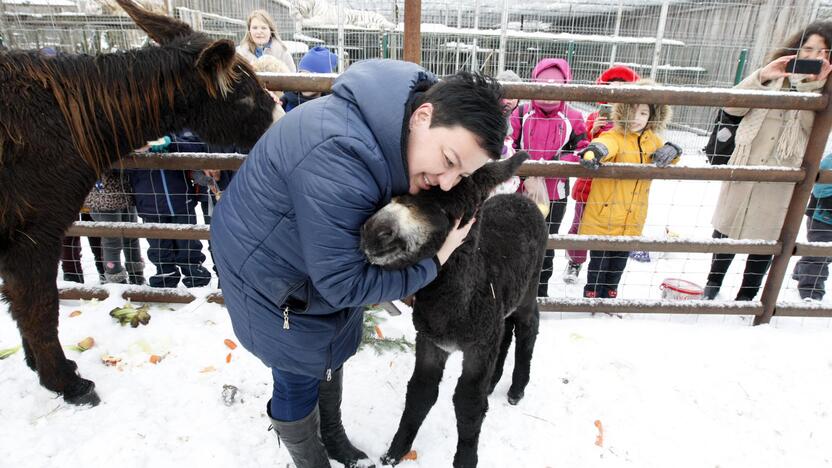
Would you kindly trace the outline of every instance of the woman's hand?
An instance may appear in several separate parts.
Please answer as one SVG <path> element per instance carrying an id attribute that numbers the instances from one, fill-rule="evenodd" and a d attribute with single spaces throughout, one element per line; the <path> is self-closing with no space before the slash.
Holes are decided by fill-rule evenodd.
<path id="1" fill-rule="evenodd" d="M 820 81 L 826 79 L 832 71 L 832 65 L 826 57 L 821 59 L 822 63 L 821 68 L 821 72 L 816 75 L 809 75 L 808 81 Z"/>
<path id="2" fill-rule="evenodd" d="M 760 69 L 759 76 L 760 82 L 763 83 L 785 77 L 791 74 L 786 71 L 786 64 L 792 59 L 796 58 L 796 55 L 788 55 L 776 59 Z"/>
<path id="3" fill-rule="evenodd" d="M 469 232 L 476 220 L 476 218 L 472 218 L 465 226 L 460 226 L 459 224 L 461 220 L 457 219 L 453 228 L 449 233 L 445 241 L 439 250 L 436 255 L 441 265 L 444 265 L 453 252 L 463 243 Z"/>

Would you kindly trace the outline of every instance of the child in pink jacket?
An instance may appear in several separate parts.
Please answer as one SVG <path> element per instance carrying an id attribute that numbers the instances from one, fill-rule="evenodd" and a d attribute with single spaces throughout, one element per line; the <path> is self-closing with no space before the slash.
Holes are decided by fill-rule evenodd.
<path id="1" fill-rule="evenodd" d="M 587 145 L 585 123 L 581 113 L 562 101 L 533 100 L 527 104 L 521 104 L 511 115 L 512 135 L 515 149 L 528 151 L 532 160 L 559 160 L 575 162 L 579 159 L 574 153 Z M 550 234 L 557 234 L 563 218 L 569 193 L 568 178 L 546 178 L 546 184 L 551 207 L 547 219 Z M 570 67 L 564 59 L 547 58 L 540 61 L 535 67 L 532 73 L 532 81 L 547 83 L 569 83 L 572 78 Z M 538 297 L 548 297 L 548 281 L 552 274 L 554 250 L 547 250 L 545 256 L 538 289 Z"/>

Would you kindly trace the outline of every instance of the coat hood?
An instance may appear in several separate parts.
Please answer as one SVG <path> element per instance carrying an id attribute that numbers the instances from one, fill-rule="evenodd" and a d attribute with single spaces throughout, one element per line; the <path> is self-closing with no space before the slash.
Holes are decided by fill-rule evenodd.
<path id="1" fill-rule="evenodd" d="M 406 133 L 405 119 L 412 111 L 411 106 L 415 93 L 424 91 L 437 82 L 435 75 L 419 66 L 409 62 L 378 59 L 359 61 L 336 79 L 332 87 L 332 93 L 351 102 L 360 112 L 379 145 L 385 158 L 391 164 L 392 174 L 404 174 L 393 181 L 395 193 L 405 193 L 408 186 L 405 148 L 403 139 Z"/>
<path id="2" fill-rule="evenodd" d="M 651 114 L 648 123 L 644 130 L 650 130 L 656 133 L 662 132 L 666 128 L 672 117 L 672 110 L 670 106 L 663 104 L 649 104 Z M 626 123 L 633 120 L 636 104 L 624 103 L 614 103 L 612 109 L 611 118 L 614 122 L 614 127 L 625 133 L 627 132 Z M 641 79 L 632 84 L 640 86 L 655 86 L 656 84 L 653 80 L 647 79 Z"/>
<path id="3" fill-rule="evenodd" d="M 532 75 L 533 80 L 537 78 L 542 71 L 551 68 L 557 68 L 566 77 L 565 81 L 568 83 L 572 81 L 572 75 L 570 66 L 566 60 L 557 58 L 549 58 L 540 60 L 533 70 Z"/>
<path id="4" fill-rule="evenodd" d="M 545 70 L 552 68 L 558 69 L 565 76 L 565 83 L 571 82 L 572 76 L 570 67 L 567 61 L 563 59 L 553 58 L 539 60 L 532 73 L 532 81 L 535 81 L 540 74 Z M 547 115 L 551 115 L 563 111 L 565 105 L 565 101 L 561 101 L 559 105 L 555 108 L 545 109 L 538 104 L 537 100 L 532 100 L 531 104 L 537 111 Z"/>

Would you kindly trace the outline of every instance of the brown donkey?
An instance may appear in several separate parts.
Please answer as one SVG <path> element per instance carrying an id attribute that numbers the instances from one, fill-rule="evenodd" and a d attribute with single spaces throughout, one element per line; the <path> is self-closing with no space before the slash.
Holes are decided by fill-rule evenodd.
<path id="1" fill-rule="evenodd" d="M 0 51 L 0 277 L 3 281 L 2 291 L 20 331 L 27 365 L 37 372 L 42 386 L 62 395 L 68 403 L 96 405 L 99 401 L 92 382 L 77 375 L 75 362 L 66 359 L 58 339 L 58 291 L 55 285 L 61 240 L 100 173 L 125 154 L 166 133 L 190 128 L 210 143 L 251 147 L 272 122 L 275 105 L 249 66 L 236 57 L 234 43 L 227 40 L 214 41 L 177 20 L 142 10 L 129 0 L 117 0 L 138 26 L 160 45 L 98 56 L 60 54 L 50 58 L 36 51 Z"/>

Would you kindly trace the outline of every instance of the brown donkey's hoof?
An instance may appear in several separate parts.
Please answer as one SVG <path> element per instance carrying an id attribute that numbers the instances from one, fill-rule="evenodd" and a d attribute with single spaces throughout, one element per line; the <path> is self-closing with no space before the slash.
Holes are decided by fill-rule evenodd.
<path id="1" fill-rule="evenodd" d="M 96 406 L 100 403 L 100 399 L 95 390 L 95 386 L 94 382 L 84 379 L 80 379 L 75 383 L 70 385 L 63 393 L 64 400 L 68 403 L 81 406 L 81 405 Z"/>

